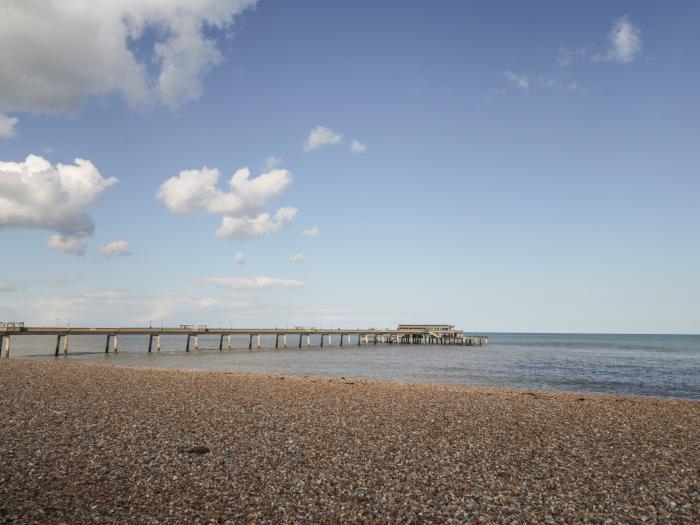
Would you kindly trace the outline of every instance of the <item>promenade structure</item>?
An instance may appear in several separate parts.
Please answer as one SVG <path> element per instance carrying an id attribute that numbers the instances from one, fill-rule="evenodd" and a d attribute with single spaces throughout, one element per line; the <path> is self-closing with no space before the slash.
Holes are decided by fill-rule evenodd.
<path id="1" fill-rule="evenodd" d="M 11 341 L 12 336 L 35 335 L 56 336 L 55 355 L 59 355 L 62 349 L 65 357 L 69 352 L 69 336 L 105 336 L 104 353 L 119 352 L 119 337 L 123 335 L 139 335 L 148 337 L 147 352 L 161 351 L 161 335 L 179 335 L 185 338 L 185 351 L 199 350 L 199 337 L 204 335 L 219 336 L 218 350 L 232 349 L 232 336 L 248 336 L 248 348 L 262 348 L 261 340 L 262 336 L 275 336 L 275 348 L 295 346 L 299 348 L 312 346 L 312 335 L 319 341 L 318 347 L 333 346 L 335 340 L 340 348 L 345 345 L 396 344 L 438 344 L 471 346 L 488 344 L 487 336 L 468 335 L 448 324 L 401 324 L 396 329 L 382 328 L 327 329 L 314 327 L 272 328 L 211 328 L 205 325 L 194 325 L 184 324 L 174 327 L 32 327 L 16 322 L 0 322 L 0 352 L 4 351 L 6 357 L 10 357 Z"/>

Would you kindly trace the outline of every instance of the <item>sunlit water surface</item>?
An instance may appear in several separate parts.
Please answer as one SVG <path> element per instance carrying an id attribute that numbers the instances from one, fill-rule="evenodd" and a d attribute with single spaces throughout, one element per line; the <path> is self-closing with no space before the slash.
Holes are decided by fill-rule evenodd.
<path id="1" fill-rule="evenodd" d="M 205 370 L 258 372 L 280 374 L 350 377 L 430 383 L 508 387 L 700 399 L 700 335 L 604 335 L 552 334 L 489 334 L 489 345 L 480 347 L 404 345 L 372 345 L 357 347 L 353 336 L 352 344 L 339 348 L 337 339 L 333 347 L 318 348 L 318 338 L 311 339 L 314 346 L 298 348 L 298 336 L 288 336 L 288 348 L 274 349 L 274 336 L 262 340 L 263 350 L 248 350 L 249 337 L 233 337 L 233 350 L 218 351 L 219 336 L 200 336 L 200 352 L 185 352 L 185 338 L 178 336 L 161 337 L 161 352 L 147 353 L 147 336 L 120 336 L 118 354 L 104 352 L 105 338 L 98 336 L 74 336 L 70 337 L 69 360 L 107 364 Z M 46 358 L 54 359 L 55 337 L 33 336 L 14 336 L 12 340 L 12 357 Z"/>

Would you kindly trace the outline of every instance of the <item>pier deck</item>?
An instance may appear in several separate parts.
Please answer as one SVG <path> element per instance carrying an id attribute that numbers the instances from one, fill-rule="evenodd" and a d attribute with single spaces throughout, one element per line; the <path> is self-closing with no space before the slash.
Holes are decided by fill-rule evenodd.
<path id="1" fill-rule="evenodd" d="M 56 336 L 55 356 L 59 355 L 62 345 L 64 356 L 69 354 L 69 336 L 106 336 L 105 353 L 109 353 L 111 347 L 113 352 L 119 352 L 119 335 L 137 335 L 148 336 L 148 352 L 152 351 L 155 343 L 155 350 L 160 351 L 160 335 L 181 336 L 186 338 L 185 351 L 189 351 L 194 340 L 194 351 L 199 350 L 199 336 L 210 335 L 219 336 L 219 350 L 232 349 L 232 336 L 249 336 L 248 348 L 261 348 L 261 336 L 275 336 L 275 348 L 284 347 L 311 347 L 311 336 L 320 336 L 318 347 L 333 346 L 334 336 L 341 347 L 345 344 L 357 346 L 376 344 L 440 344 L 469 346 L 484 345 L 488 343 L 488 338 L 484 336 L 467 335 L 448 325 L 401 325 L 396 329 L 379 329 L 375 328 L 361 329 L 325 329 L 313 327 L 278 328 L 212 328 L 201 325 L 183 325 L 179 327 L 36 327 L 24 326 L 20 323 L 0 324 L 0 352 L 4 351 L 6 357 L 10 357 L 11 337 L 27 335 Z M 294 340 L 290 341 L 290 335 Z"/>

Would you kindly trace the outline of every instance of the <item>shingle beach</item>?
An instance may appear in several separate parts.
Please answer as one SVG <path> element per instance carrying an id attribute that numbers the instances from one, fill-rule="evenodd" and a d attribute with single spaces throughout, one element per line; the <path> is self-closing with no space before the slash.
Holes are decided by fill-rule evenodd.
<path id="1" fill-rule="evenodd" d="M 700 523 L 700 402 L 693 401 L 375 382 L 359 380 L 147 369 L 61 362 L 8 359 L 0 363 L 0 523 L 274 523 L 295 522 L 318 523 Z"/>

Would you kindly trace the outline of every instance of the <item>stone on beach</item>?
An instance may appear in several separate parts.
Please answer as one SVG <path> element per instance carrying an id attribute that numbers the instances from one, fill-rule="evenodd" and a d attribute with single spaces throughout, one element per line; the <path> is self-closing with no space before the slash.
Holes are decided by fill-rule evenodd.
<path id="1" fill-rule="evenodd" d="M 700 523 L 700 402 L 690 401 L 377 382 L 361 380 L 286 377 L 236 373 L 180 371 L 8 359 L 0 364 L 0 522 L 39 523 L 283 522 L 594 523 Z"/>

